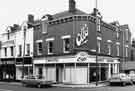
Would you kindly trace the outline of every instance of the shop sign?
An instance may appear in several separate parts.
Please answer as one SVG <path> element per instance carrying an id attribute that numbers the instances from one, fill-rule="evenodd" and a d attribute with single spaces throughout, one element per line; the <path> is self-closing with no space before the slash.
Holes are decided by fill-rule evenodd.
<path id="1" fill-rule="evenodd" d="M 85 57 L 78 57 L 77 61 L 82 61 L 80 62 L 85 61 L 88 59 Z"/>
<path id="2" fill-rule="evenodd" d="M 77 35 L 76 40 L 77 47 L 78 46 L 80 46 L 88 42 L 88 28 L 87 24 L 82 24 L 80 31 Z"/>
<path id="3" fill-rule="evenodd" d="M 50 58 L 49 57 L 48 62 L 55 62 L 53 61 L 57 62 L 58 61 L 57 58 Z"/>
<path id="4" fill-rule="evenodd" d="M 13 61 L 3 61 L 2 64 L 15 64 L 15 62 Z"/>
<path id="5" fill-rule="evenodd" d="M 113 60 L 107 60 L 108 63 L 113 63 L 115 61 Z"/>
<path id="6" fill-rule="evenodd" d="M 86 52 L 82 52 L 78 53 L 77 57 L 77 61 L 80 62 L 87 61 L 88 55 Z"/>

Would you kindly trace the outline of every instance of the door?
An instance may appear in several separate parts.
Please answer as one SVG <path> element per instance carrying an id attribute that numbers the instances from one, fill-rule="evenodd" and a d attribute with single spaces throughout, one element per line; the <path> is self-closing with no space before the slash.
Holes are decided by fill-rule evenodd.
<path id="1" fill-rule="evenodd" d="M 59 64 L 61 65 L 57 65 L 56 68 L 56 82 L 60 82 L 59 83 L 63 82 L 62 78 L 63 80 L 63 65 Z"/>

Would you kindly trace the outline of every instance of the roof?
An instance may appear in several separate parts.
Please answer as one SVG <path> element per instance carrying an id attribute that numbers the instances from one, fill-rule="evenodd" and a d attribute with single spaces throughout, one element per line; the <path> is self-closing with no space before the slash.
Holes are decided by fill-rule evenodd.
<path id="1" fill-rule="evenodd" d="M 54 19 L 67 16 L 75 15 L 79 15 L 88 14 L 78 9 L 75 9 L 77 10 L 73 13 L 74 12 L 69 12 L 68 10 L 66 11 L 54 14 L 53 17 Z"/>

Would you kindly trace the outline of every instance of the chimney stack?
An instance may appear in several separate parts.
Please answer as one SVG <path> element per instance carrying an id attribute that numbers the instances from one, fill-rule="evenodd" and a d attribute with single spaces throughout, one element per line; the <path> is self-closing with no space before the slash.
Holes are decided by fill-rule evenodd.
<path id="1" fill-rule="evenodd" d="M 73 12 L 72 13 L 76 11 L 76 4 L 75 0 L 69 0 L 69 12 Z"/>
<path id="2" fill-rule="evenodd" d="M 29 22 L 33 23 L 34 21 L 34 16 L 31 14 L 29 14 L 28 17 L 28 22 Z"/>

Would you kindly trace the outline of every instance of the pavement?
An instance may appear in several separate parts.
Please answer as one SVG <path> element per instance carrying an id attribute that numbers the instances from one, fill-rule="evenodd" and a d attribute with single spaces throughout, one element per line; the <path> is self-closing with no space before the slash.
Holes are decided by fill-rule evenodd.
<path id="1" fill-rule="evenodd" d="M 99 83 L 96 87 L 96 84 L 95 83 L 85 84 L 53 84 L 52 86 L 56 87 L 69 88 L 90 88 L 99 87 L 103 87 L 109 85 L 105 82 L 103 83 Z M 0 82 L 0 85 L 9 85 L 18 86 L 22 86 L 22 83 L 20 82 Z"/>

